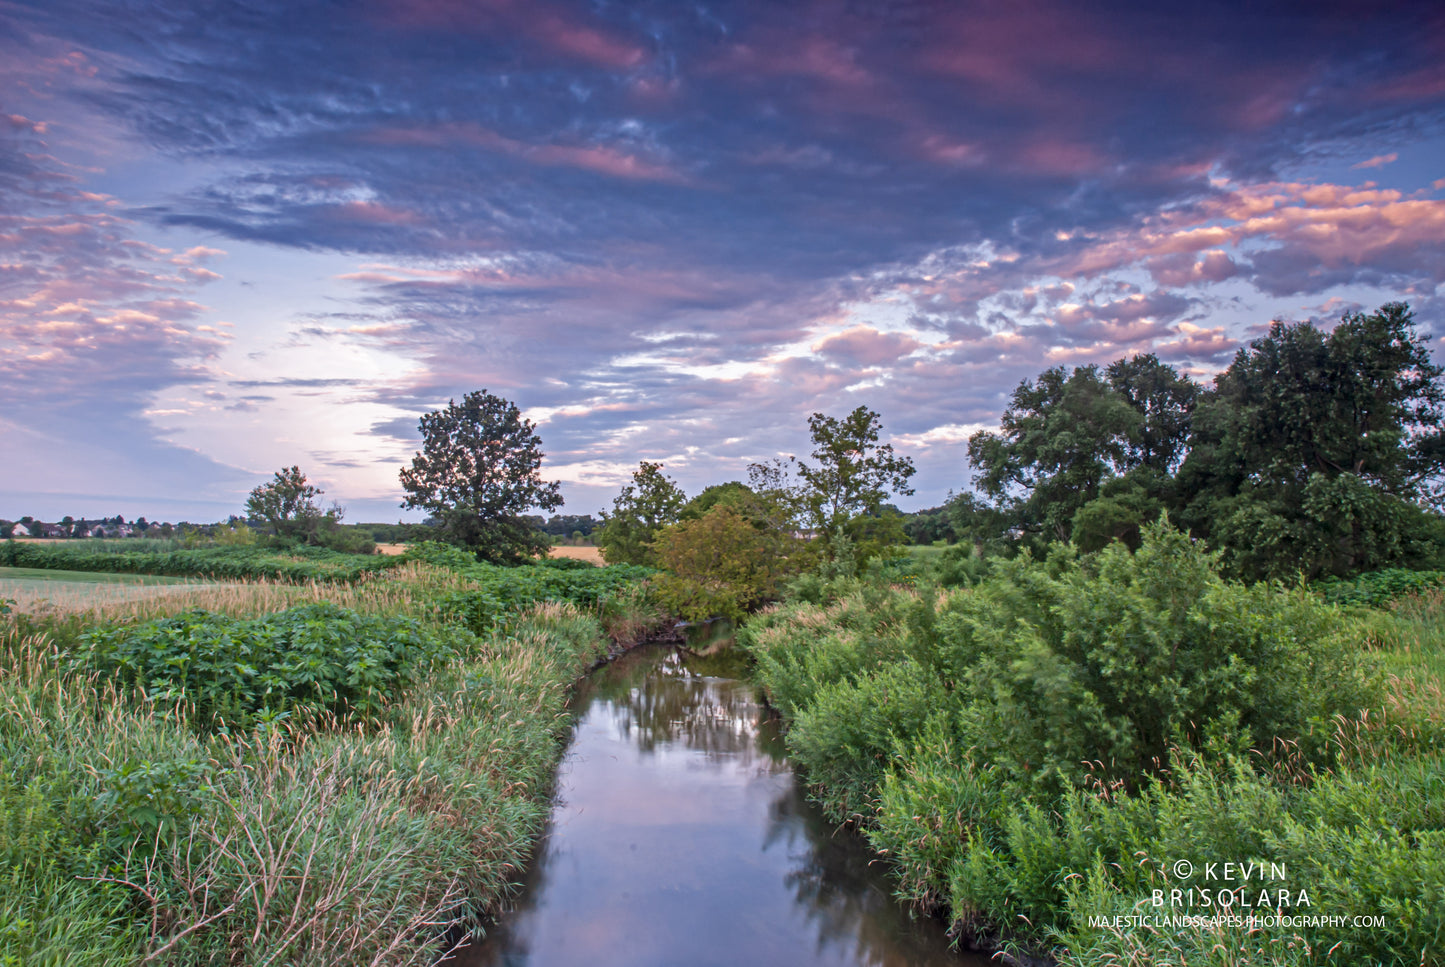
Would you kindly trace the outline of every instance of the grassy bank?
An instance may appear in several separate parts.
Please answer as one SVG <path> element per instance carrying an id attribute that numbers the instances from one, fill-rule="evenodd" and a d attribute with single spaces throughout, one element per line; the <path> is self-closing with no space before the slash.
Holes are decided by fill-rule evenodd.
<path id="1" fill-rule="evenodd" d="M 449 927 L 472 927 L 514 880 L 546 813 L 569 687 L 607 648 L 603 618 L 637 631 L 640 608 L 598 599 L 579 605 L 537 597 L 513 596 L 508 617 L 477 635 L 438 602 L 487 590 L 457 571 L 413 561 L 354 585 L 250 584 L 182 589 L 189 611 L 170 601 L 142 600 L 7 616 L 0 640 L 0 964 L 236 964 L 431 963 Z"/>
<path id="2" fill-rule="evenodd" d="M 1222 582 L 1208 557 L 1181 535 L 1155 529 L 1135 556 L 1118 547 L 1082 561 L 1061 550 L 1046 562 L 1010 561 L 956 590 L 855 580 L 800 586 L 805 595 L 754 622 L 743 634 L 771 698 L 789 720 L 788 746 L 833 819 L 856 822 L 894 866 L 902 895 L 923 906 L 945 910 L 962 937 L 990 938 L 1070 965 L 1439 964 L 1445 947 L 1445 709 L 1440 680 L 1445 611 L 1439 591 L 1403 599 L 1390 610 L 1340 609 L 1305 591 Z M 1223 878 L 1224 863 L 1250 865 L 1250 881 Z"/>

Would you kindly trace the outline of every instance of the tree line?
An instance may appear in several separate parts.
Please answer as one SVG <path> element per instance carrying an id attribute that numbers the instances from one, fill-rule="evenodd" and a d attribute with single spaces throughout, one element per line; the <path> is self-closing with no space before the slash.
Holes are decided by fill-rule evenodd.
<path id="1" fill-rule="evenodd" d="M 420 418 L 422 448 L 400 475 L 407 508 L 427 510 L 429 533 L 495 563 L 518 563 L 545 552 L 553 534 L 592 534 L 608 562 L 661 565 L 673 575 L 698 574 L 686 593 L 705 598 L 706 574 L 732 570 L 744 602 L 771 594 L 783 576 L 810 561 L 852 567 L 909 541 L 962 540 L 1006 554 L 1068 541 L 1088 552 L 1116 541 L 1137 548 L 1143 526 L 1164 516 L 1221 552 L 1225 568 L 1244 578 L 1344 575 L 1391 566 L 1445 565 L 1445 524 L 1440 515 L 1445 387 L 1408 306 L 1391 302 L 1372 314 L 1349 313 L 1328 333 L 1312 324 L 1275 322 L 1207 386 L 1147 353 L 1102 366 L 1048 369 L 1014 389 L 996 432 L 980 431 L 968 443 L 973 488 L 941 506 L 905 518 L 889 501 L 912 493 L 913 463 L 882 442 L 880 415 L 863 405 L 840 419 L 816 412 L 808 419 L 813 453 L 749 466 L 747 480 L 714 485 L 689 499 L 658 463 L 644 461 L 601 518 L 528 515 L 561 506 L 560 484 L 541 479 L 542 440 L 514 403 L 481 389 Z M 292 466 L 252 493 L 247 514 L 267 520 L 276 533 L 308 537 L 334 531 L 341 508 L 321 512 L 301 472 Z"/>
<path id="2" fill-rule="evenodd" d="M 1273 323 L 1266 334 L 1238 352 L 1228 368 L 1208 386 L 1195 382 L 1152 355 L 1139 355 L 1102 367 L 1052 368 L 1016 387 L 997 432 L 979 431 L 968 442 L 976 492 L 953 499 L 948 513 L 957 537 L 1011 549 L 1068 540 L 1089 551 L 1116 540 L 1137 547 L 1141 526 L 1164 515 L 1222 552 L 1225 568 L 1245 579 L 1340 576 L 1392 566 L 1433 567 L 1442 563 L 1441 470 L 1445 463 L 1441 375 L 1407 305 L 1391 302 L 1372 314 L 1349 313 L 1328 333 L 1310 323 Z"/>

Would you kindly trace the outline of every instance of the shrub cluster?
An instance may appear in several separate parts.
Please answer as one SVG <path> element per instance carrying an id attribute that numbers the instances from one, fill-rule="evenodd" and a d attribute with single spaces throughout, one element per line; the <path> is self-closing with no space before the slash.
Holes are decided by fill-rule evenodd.
<path id="1" fill-rule="evenodd" d="M 366 615 L 321 602 L 244 620 L 197 609 L 136 625 L 98 629 L 82 636 L 70 660 L 74 669 L 99 672 L 110 679 L 141 689 L 152 703 L 182 702 L 195 710 L 198 722 L 244 727 L 299 712 L 328 712 L 341 716 L 373 717 L 440 660 L 457 654 L 460 642 L 455 635 L 442 635 L 407 617 Z"/>
<path id="2" fill-rule="evenodd" d="M 653 568 L 637 565 L 614 565 L 599 567 L 582 562 L 559 565 L 550 558 L 516 568 L 479 562 L 469 553 L 450 545 L 425 541 L 408 549 L 405 557 L 448 568 L 466 579 L 471 587 L 442 594 L 434 600 L 438 616 L 460 622 L 475 633 L 485 634 L 496 630 L 521 609 L 542 602 L 565 602 L 605 613 L 615 603 L 630 597 L 640 583 L 656 573 Z"/>
<path id="3" fill-rule="evenodd" d="M 1445 851 L 1445 813 L 1416 799 L 1439 782 L 1438 737 L 1362 718 L 1361 709 L 1381 707 L 1380 678 L 1335 609 L 1307 591 L 1226 583 L 1212 558 L 1186 536 L 1162 524 L 1146 527 L 1137 554 L 1118 544 L 1087 558 L 1058 546 L 1047 560 L 998 561 L 972 587 L 953 591 L 853 579 L 807 587 L 811 598 L 763 615 L 742 632 L 771 700 L 789 720 L 788 745 L 832 819 L 857 821 L 895 865 L 906 895 L 923 904 L 947 906 L 963 932 L 1015 932 L 1073 962 L 1204 963 L 1216 943 L 1267 945 L 1263 963 L 1315 963 L 1285 950 L 1297 931 L 1150 939 L 1148 930 L 1111 933 L 1087 927 L 1090 914 L 1136 914 L 1153 889 L 1176 887 L 1164 862 L 1268 858 L 1291 869 L 1290 889 L 1309 888 L 1329 904 L 1321 913 L 1384 912 L 1392 924 L 1380 932 L 1335 930 L 1315 953 L 1341 942 L 1359 957 L 1388 963 L 1445 935 L 1445 905 L 1415 901 L 1422 883 L 1437 883 Z M 1344 750 L 1368 732 L 1371 752 L 1347 757 Z M 1176 942 L 1182 955 L 1156 956 Z"/>
<path id="4" fill-rule="evenodd" d="M 1319 583 L 1318 587 L 1326 600 L 1337 604 L 1379 607 L 1400 598 L 1445 586 L 1445 572 L 1432 570 L 1420 571 L 1398 568 L 1392 568 L 1359 575 L 1351 579 L 1329 579 Z"/>

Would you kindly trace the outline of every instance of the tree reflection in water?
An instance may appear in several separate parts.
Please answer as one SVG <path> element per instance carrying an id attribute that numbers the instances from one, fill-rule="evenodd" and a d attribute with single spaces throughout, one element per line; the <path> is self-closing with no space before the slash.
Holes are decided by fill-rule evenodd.
<path id="1" fill-rule="evenodd" d="M 853 833 L 832 829 L 803 797 L 783 753 L 777 730 L 748 683 L 721 676 L 739 674 L 736 658 L 723 653 L 705 659 L 655 647 L 634 652 L 598 672 L 577 690 L 573 739 L 559 776 L 559 793 L 552 822 L 515 904 L 485 942 L 459 958 L 466 967 L 506 967 L 727 965 L 807 967 L 916 967 L 989 963 L 985 959 L 952 953 L 937 922 L 914 922 L 890 897 L 882 871 L 869 865 L 871 854 Z"/>

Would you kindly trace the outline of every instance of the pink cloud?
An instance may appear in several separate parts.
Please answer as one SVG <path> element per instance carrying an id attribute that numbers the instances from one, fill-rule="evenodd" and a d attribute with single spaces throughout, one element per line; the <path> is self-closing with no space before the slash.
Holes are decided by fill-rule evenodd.
<path id="1" fill-rule="evenodd" d="M 1058 275 L 1091 277 L 1144 262 L 1154 266 L 1157 258 L 1225 249 L 1249 241 L 1264 241 L 1331 267 L 1395 264 L 1421 264 L 1423 253 L 1445 246 L 1445 200 L 1405 197 L 1398 191 L 1327 184 L 1269 183 L 1228 190 L 1195 206 L 1150 217 L 1139 226 L 1098 238 L 1050 266 Z M 1205 256 L 1197 272 L 1200 281 L 1216 281 L 1231 274 L 1224 258 Z M 1156 264 L 1165 277 L 1178 271 L 1179 263 L 1165 260 Z M 1445 262 L 1437 262 L 1432 276 L 1445 281 Z"/>
<path id="2" fill-rule="evenodd" d="M 599 27 L 586 24 L 540 0 L 517 2 L 511 0 L 378 0 L 373 9 L 376 16 L 390 26 L 406 29 L 443 30 L 470 33 L 492 33 L 521 36 L 546 49 L 576 60 L 613 70 L 626 70 L 639 66 L 648 57 L 646 48 Z"/>
<path id="3" fill-rule="evenodd" d="M 1398 158 L 1398 153 L 1392 152 L 1384 155 L 1379 155 L 1351 166 L 1352 169 L 1363 169 L 1380 167 L 1395 162 Z"/>
<path id="4" fill-rule="evenodd" d="M 1145 263 L 1156 284 L 1172 287 L 1181 287 L 1212 282 L 1221 282 L 1238 274 L 1239 268 L 1229 255 L 1219 249 L 1205 252 L 1202 258 L 1197 258 L 1193 252 L 1188 252 L 1151 258 Z"/>
<path id="5" fill-rule="evenodd" d="M 875 367 L 895 361 L 924 345 L 910 336 L 895 332 L 884 333 L 867 326 L 860 325 L 828 337 L 811 346 L 814 353 L 830 360 L 857 367 Z"/>
<path id="6" fill-rule="evenodd" d="M 533 144 L 509 138 L 475 123 L 463 122 L 424 127 L 392 127 L 375 129 L 363 135 L 363 140 L 374 144 L 447 148 L 463 145 L 484 149 L 544 165 L 580 168 L 619 178 L 679 183 L 687 180 L 681 173 L 661 162 L 646 159 L 623 149 L 607 145 Z"/>
<path id="7" fill-rule="evenodd" d="M 646 58 L 646 50 L 596 29 L 566 20 L 554 13 L 536 20 L 527 32 L 529 36 L 550 48 L 593 64 L 618 70 L 636 67 Z"/>
<path id="8" fill-rule="evenodd" d="M 348 221 L 385 225 L 415 225 L 423 223 L 424 219 L 417 213 L 370 201 L 354 201 L 335 206 L 337 216 Z"/>
<path id="9" fill-rule="evenodd" d="M 931 28 L 919 62 L 934 72 L 962 78 L 987 89 L 990 95 L 1010 100 L 1031 100 L 1041 92 L 1044 68 L 1091 72 L 1124 63 L 1139 52 L 1121 50 L 1122 37 L 1100 28 L 1100 21 L 1079 10 L 1043 0 L 1030 2 L 998 3 L 956 8 Z"/>
<path id="10" fill-rule="evenodd" d="M 3 115 L 3 119 L 14 129 L 38 135 L 47 132 L 47 122 L 37 122 L 18 114 Z"/>

